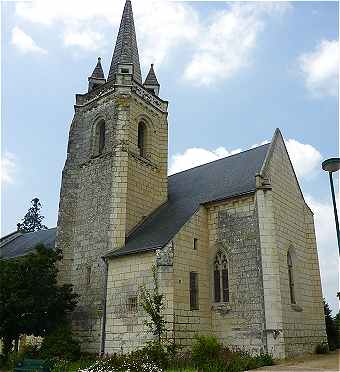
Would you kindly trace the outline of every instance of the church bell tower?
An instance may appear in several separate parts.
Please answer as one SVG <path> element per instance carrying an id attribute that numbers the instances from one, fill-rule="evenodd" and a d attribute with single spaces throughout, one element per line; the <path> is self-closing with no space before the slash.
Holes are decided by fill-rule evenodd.
<path id="1" fill-rule="evenodd" d="M 141 222 L 167 200 L 167 172 L 168 142 L 167 102 L 159 98 L 160 87 L 152 65 L 143 84 L 142 78 L 131 1 L 126 0 L 109 71 L 106 80 L 99 57 L 94 70 L 88 80 L 88 92 L 76 95 L 75 113 L 70 128 L 66 162 L 62 174 L 56 245 L 63 253 L 63 259 L 60 266 L 60 282 L 74 284 L 74 289 L 80 296 L 79 304 L 72 317 L 72 327 L 81 341 L 83 351 L 98 352 L 100 347 L 104 278 L 104 264 L 102 258 L 106 253 L 124 246 L 126 238 Z"/>

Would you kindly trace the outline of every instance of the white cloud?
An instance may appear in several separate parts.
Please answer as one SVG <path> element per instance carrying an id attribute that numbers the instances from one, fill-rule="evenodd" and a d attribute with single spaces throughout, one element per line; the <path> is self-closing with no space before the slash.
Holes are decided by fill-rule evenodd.
<path id="1" fill-rule="evenodd" d="M 334 217 L 332 204 L 327 202 L 322 202 L 310 196 L 306 196 L 306 201 L 314 213 L 314 218 L 318 249 L 322 285 L 323 289 L 323 293 L 327 301 L 336 312 L 338 307 L 336 294 L 339 290 L 339 260 L 336 234 Z"/>
<path id="2" fill-rule="evenodd" d="M 243 150 L 240 148 L 233 150 L 229 150 L 221 146 L 214 150 L 210 150 L 202 148 L 191 148 L 187 149 L 182 153 L 173 155 L 170 163 L 169 174 L 172 174 L 203 164 L 238 153 Z M 287 149 L 294 168 L 298 177 L 306 177 L 311 176 L 314 172 L 320 168 L 321 161 L 322 157 L 320 153 L 316 148 L 309 144 L 303 144 L 294 139 L 289 139 L 286 143 Z M 253 144 L 250 149 L 269 143 L 268 139 L 259 143 Z"/>
<path id="3" fill-rule="evenodd" d="M 301 55 L 298 60 L 299 62 L 299 66 L 305 80 L 306 87 L 316 96 L 331 95 L 335 96 L 338 94 L 339 74 L 339 42 L 336 40 L 322 40 L 320 44 L 312 52 Z"/>
<path id="4" fill-rule="evenodd" d="M 185 150 L 183 154 L 176 154 L 172 157 L 169 172 L 169 174 L 173 174 L 203 164 L 225 157 L 241 152 L 241 149 L 236 149 L 230 151 L 223 147 L 220 147 L 214 150 L 209 150 L 202 148 L 190 148 Z"/>
<path id="5" fill-rule="evenodd" d="M 113 34 L 117 33 L 123 8 L 125 1 L 99 0 L 95 1 L 89 0 L 62 0 L 56 1 L 34 0 L 29 3 L 17 2 L 16 7 L 16 15 L 21 19 L 47 27 L 57 25 L 61 28 L 64 35 L 62 39 L 65 46 L 69 47 L 75 45 L 87 52 L 98 49 L 104 46 L 104 35 L 106 30 L 108 37 L 105 43 L 113 46 L 114 40 Z M 134 1 L 133 8 L 141 57 L 141 61 L 145 66 L 152 62 L 159 64 L 164 60 L 171 48 L 195 38 L 198 32 L 198 18 L 196 13 L 190 6 L 180 3 L 152 0 Z M 105 27 L 109 26 L 109 32 Z"/>
<path id="6" fill-rule="evenodd" d="M 312 175 L 315 171 L 320 169 L 322 157 L 320 153 L 316 148 L 309 144 L 305 144 L 301 143 L 294 139 L 289 139 L 286 142 L 287 150 L 288 152 L 296 173 L 298 177 L 306 177 Z"/>
<path id="7" fill-rule="evenodd" d="M 68 31 L 64 33 L 64 42 L 65 46 L 76 46 L 86 50 L 92 51 L 100 49 L 104 43 L 103 35 L 97 32 L 89 31 Z"/>
<path id="8" fill-rule="evenodd" d="M 218 11 L 209 19 L 200 18 L 198 11 L 188 3 L 160 0 L 134 1 L 133 7 L 142 64 L 146 66 L 153 61 L 157 65 L 168 60 L 171 53 L 179 46 L 185 47 L 185 52 L 191 56 L 189 64 L 185 68 L 184 77 L 188 80 L 198 84 L 209 84 L 229 77 L 235 73 L 242 67 L 250 63 L 250 52 L 255 47 L 258 34 L 264 27 L 266 16 L 283 13 L 289 7 L 288 3 L 283 4 L 269 3 L 244 4 L 237 3 L 229 4 L 225 3 L 225 10 Z M 16 7 L 17 18 L 47 27 L 58 25 L 63 42 L 66 47 L 77 46 L 87 52 L 94 51 L 104 46 L 113 45 L 114 41 L 113 29 L 117 32 L 125 0 L 96 0 L 61 0 L 57 1 L 33 0 L 29 3 L 17 2 Z M 102 38 L 98 44 L 99 33 Z M 186 61 L 180 61 L 183 65 Z"/>
<path id="9" fill-rule="evenodd" d="M 255 48 L 258 35 L 265 27 L 265 16 L 282 13 L 289 8 L 289 4 L 259 3 L 237 3 L 230 4 L 230 9 L 215 13 L 208 25 L 202 24 L 199 38 L 197 38 L 196 50 L 190 62 L 187 66 L 184 72 L 184 78 L 198 85 L 209 85 L 222 79 L 226 79 L 231 77 L 241 69 L 251 63 L 251 52 Z"/>
<path id="10" fill-rule="evenodd" d="M 0 161 L 1 177 L 1 183 L 13 183 L 14 181 L 14 177 L 16 169 L 16 160 L 15 155 L 9 152 L 6 152 L 2 157 Z"/>
<path id="11" fill-rule="evenodd" d="M 19 50 L 23 53 L 27 53 L 30 52 L 46 54 L 47 52 L 36 44 L 34 40 L 22 30 L 18 27 L 17 26 L 13 28 L 12 32 L 11 43 Z"/>

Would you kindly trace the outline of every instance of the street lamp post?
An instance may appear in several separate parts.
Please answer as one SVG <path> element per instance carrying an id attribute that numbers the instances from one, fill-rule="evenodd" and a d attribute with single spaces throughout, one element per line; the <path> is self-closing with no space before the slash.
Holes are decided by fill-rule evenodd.
<path id="1" fill-rule="evenodd" d="M 340 169 L 340 158 L 332 158 L 325 160 L 322 164 L 322 169 L 328 172 L 330 181 L 332 197 L 334 212 L 336 228 L 338 243 L 339 253 L 340 255 L 340 237 L 339 226 L 338 215 L 337 211 L 335 194 L 332 174 Z"/>

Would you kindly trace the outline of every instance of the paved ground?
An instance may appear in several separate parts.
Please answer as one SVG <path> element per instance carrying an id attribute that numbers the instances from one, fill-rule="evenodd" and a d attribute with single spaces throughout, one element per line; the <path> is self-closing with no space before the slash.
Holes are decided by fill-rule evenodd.
<path id="1" fill-rule="evenodd" d="M 294 359 L 287 361 L 282 362 L 281 364 L 270 367 L 263 367 L 255 370 L 258 371 L 266 371 L 268 372 L 273 371 L 273 372 L 277 371 L 286 372 L 297 371 L 301 372 L 306 371 L 321 371 L 325 372 L 330 371 L 340 371 L 340 350 L 323 355 L 319 355 L 313 354 Z"/>

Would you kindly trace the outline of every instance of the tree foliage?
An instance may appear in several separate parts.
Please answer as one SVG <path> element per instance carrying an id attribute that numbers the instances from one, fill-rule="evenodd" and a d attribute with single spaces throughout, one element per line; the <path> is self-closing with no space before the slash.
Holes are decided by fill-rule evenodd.
<path id="1" fill-rule="evenodd" d="M 332 316 L 332 312 L 327 302 L 323 301 L 324 305 L 324 309 L 325 319 L 326 329 L 327 339 L 329 347 L 330 350 L 334 350 L 337 346 L 338 342 L 337 337 L 338 337 L 337 332 L 335 319 Z"/>
<path id="2" fill-rule="evenodd" d="M 47 227 L 41 223 L 44 218 L 45 217 L 40 214 L 41 204 L 38 198 L 35 198 L 31 200 L 31 202 L 32 206 L 28 209 L 28 211 L 24 217 L 22 221 L 24 221 L 22 223 L 18 223 L 18 230 L 25 232 L 32 232 L 44 229 L 47 229 Z"/>
<path id="3" fill-rule="evenodd" d="M 67 313 L 73 310 L 77 303 L 78 295 L 73 292 L 72 285 L 65 285 L 59 286 L 57 283 L 57 263 L 61 258 L 60 251 L 47 250 L 42 244 L 36 246 L 35 252 L 20 258 L 9 260 L 0 260 L 0 337 L 4 340 L 5 348 L 9 348 L 13 341 L 18 339 L 21 334 L 40 336 L 45 336 L 66 320 Z"/>
<path id="4" fill-rule="evenodd" d="M 141 305 L 144 310 L 148 315 L 150 319 L 149 321 L 146 321 L 146 324 L 154 335 L 155 335 L 160 343 L 162 335 L 165 331 L 165 320 L 162 311 L 164 307 L 164 295 L 159 293 L 159 288 L 158 284 L 156 267 L 154 265 L 153 270 L 153 284 L 154 286 L 152 290 L 148 290 L 145 286 L 141 287 L 140 291 Z"/>

